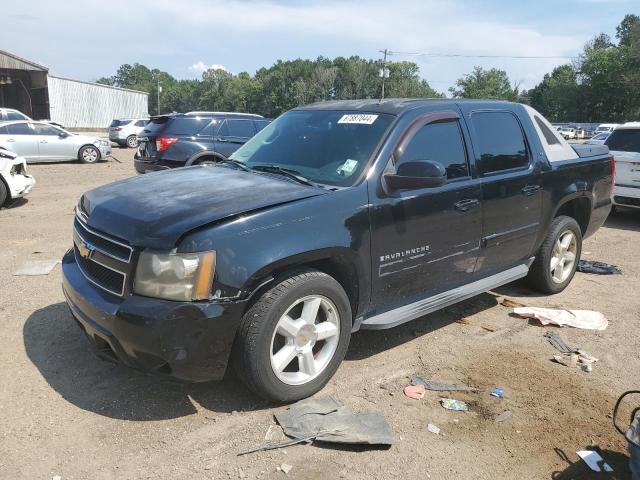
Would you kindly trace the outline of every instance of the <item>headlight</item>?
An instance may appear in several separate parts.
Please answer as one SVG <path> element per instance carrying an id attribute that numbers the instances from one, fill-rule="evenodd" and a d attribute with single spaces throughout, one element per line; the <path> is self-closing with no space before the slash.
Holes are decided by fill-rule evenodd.
<path id="1" fill-rule="evenodd" d="M 150 251 L 143 251 L 139 257 L 134 284 L 134 292 L 141 295 L 158 298 L 181 301 L 204 300 L 209 299 L 215 269 L 216 255 L 214 251 L 191 253 L 162 253 Z"/>

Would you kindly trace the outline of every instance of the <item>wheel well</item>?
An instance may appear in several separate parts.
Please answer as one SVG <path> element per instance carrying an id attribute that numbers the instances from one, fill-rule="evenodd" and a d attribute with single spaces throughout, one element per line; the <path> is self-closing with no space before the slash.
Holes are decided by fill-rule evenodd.
<path id="1" fill-rule="evenodd" d="M 215 161 L 224 160 L 224 157 L 220 155 L 215 154 L 211 153 L 213 154 L 208 154 L 202 155 L 193 159 L 189 162 L 188 161 L 187 165 L 196 165 L 201 162 L 204 161 Z"/>
<path id="2" fill-rule="evenodd" d="M 562 205 L 557 211 L 555 217 L 565 215 L 574 218 L 579 225 L 583 235 L 585 234 L 588 226 L 591 208 L 591 203 L 589 199 L 585 197 L 581 197 L 579 198 L 575 198 Z"/>

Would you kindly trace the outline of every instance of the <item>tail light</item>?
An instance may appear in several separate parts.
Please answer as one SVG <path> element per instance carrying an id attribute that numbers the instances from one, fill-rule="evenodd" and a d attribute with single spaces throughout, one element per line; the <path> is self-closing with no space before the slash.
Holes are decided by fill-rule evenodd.
<path id="1" fill-rule="evenodd" d="M 122 129 L 122 127 L 116 127 L 115 126 L 114 131 L 121 131 Z"/>
<path id="2" fill-rule="evenodd" d="M 162 152 L 168 149 L 171 145 L 175 144 L 178 140 L 177 138 L 171 137 L 158 137 L 156 140 L 156 149 L 158 152 Z"/>
<path id="3" fill-rule="evenodd" d="M 610 155 L 611 167 L 611 177 L 610 192 L 613 193 L 615 184 L 616 168 L 616 163 L 614 155 Z"/>

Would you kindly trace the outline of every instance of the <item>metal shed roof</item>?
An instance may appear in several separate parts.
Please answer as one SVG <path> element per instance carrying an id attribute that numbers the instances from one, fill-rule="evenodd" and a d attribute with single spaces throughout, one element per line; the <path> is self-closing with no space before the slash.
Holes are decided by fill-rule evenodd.
<path id="1" fill-rule="evenodd" d="M 17 56 L 11 53 L 1 50 L 0 51 L 0 69 L 6 69 L 25 70 L 47 72 L 48 68 Z"/>

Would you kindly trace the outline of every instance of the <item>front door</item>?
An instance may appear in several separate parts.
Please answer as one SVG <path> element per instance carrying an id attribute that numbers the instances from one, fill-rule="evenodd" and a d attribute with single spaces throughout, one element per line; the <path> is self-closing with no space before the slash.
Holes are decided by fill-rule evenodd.
<path id="1" fill-rule="evenodd" d="M 52 160 L 71 159 L 75 158 L 75 140 L 72 136 L 52 125 L 34 124 L 34 129 L 39 148 L 39 157 L 43 160 Z"/>
<path id="2" fill-rule="evenodd" d="M 219 127 L 215 140 L 215 151 L 227 158 L 232 154 L 250 138 L 255 134 L 255 129 L 252 121 L 243 119 L 226 119 Z"/>
<path id="3" fill-rule="evenodd" d="M 370 179 L 372 247 L 372 306 L 381 312 L 465 283 L 474 271 L 481 234 L 480 182 L 472 174 L 465 132 L 457 112 L 447 111 L 427 114 L 419 118 L 407 131 L 387 169 L 393 171 L 403 162 L 428 160 L 438 162 L 446 168 L 448 182 L 441 187 L 394 191 L 379 187 L 380 179 Z"/>

